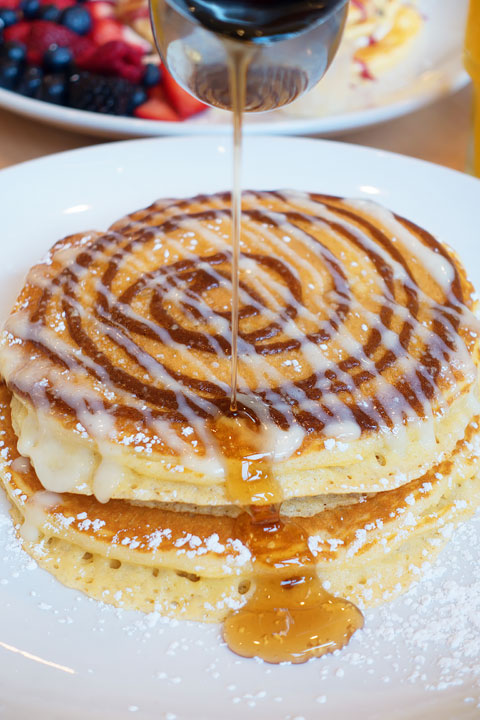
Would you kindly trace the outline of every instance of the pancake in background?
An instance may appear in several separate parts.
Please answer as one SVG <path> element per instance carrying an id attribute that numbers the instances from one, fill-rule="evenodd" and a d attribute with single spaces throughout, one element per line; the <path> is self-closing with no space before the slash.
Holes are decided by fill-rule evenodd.
<path id="1" fill-rule="evenodd" d="M 154 40 L 150 21 L 148 1 L 142 0 L 116 0 L 114 4 L 117 17 L 121 22 L 130 27 L 144 39 L 150 43 L 153 50 L 154 46 Z"/>
<path id="2" fill-rule="evenodd" d="M 346 99 L 351 88 L 368 81 L 375 80 L 399 65 L 411 50 L 423 26 L 423 18 L 417 7 L 417 2 L 410 0 L 351 0 L 345 29 L 341 44 L 332 68 L 318 87 L 290 105 L 282 109 L 281 113 L 299 116 L 323 115 L 328 111 L 348 104 Z M 147 0 L 117 0 L 115 4 L 118 18 L 151 44 L 153 51 L 155 46 L 151 26 Z"/>
<path id="3" fill-rule="evenodd" d="M 381 491 L 401 486 L 431 470 L 441 456 L 447 460 L 479 409 L 477 322 L 473 315 L 472 289 L 456 256 L 423 230 L 375 204 L 293 192 L 251 192 L 245 194 L 240 270 L 239 400 L 265 434 L 266 450 L 271 451 L 277 495 L 265 503 L 309 496 Z M 183 200 L 162 200 L 115 223 L 108 233 L 84 233 L 57 242 L 45 261 L 32 269 L 4 331 L 0 356 L 2 372 L 13 395 L 12 416 L 20 453 L 30 458 L 44 489 L 94 495 L 104 503 L 109 497 L 215 506 L 232 502 L 226 482 L 225 458 L 218 445 L 214 419 L 229 407 L 230 357 L 230 200 L 226 193 Z"/>
<path id="4" fill-rule="evenodd" d="M 424 20 L 418 8 L 418 3 L 399 0 L 351 0 L 346 27 L 339 51 L 326 75 L 314 89 L 281 110 L 282 114 L 299 117 L 317 117 L 383 104 L 393 90 L 403 90 L 408 78 L 416 72 L 420 50 L 419 42 L 424 24 Z M 415 65 L 406 61 L 415 55 Z M 409 69 L 405 74 L 404 65 Z"/>
<path id="5" fill-rule="evenodd" d="M 387 71 L 402 60 L 409 51 L 412 43 L 422 28 L 423 22 L 422 18 L 414 3 L 397 0 L 356 0 L 350 3 L 349 14 L 345 36 L 347 42 L 351 42 L 355 49 L 353 57 L 353 71 L 365 79 L 373 78 Z"/>

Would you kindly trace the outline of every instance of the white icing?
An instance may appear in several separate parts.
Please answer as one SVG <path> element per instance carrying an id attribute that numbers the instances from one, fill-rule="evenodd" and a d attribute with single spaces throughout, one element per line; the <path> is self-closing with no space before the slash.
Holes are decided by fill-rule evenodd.
<path id="1" fill-rule="evenodd" d="M 72 491 L 82 480 L 93 473 L 94 461 L 90 448 L 76 443 L 73 452 L 65 452 L 65 443 L 58 436 L 51 420 L 29 408 L 19 434 L 17 448 L 20 454 L 30 458 L 37 475 L 41 480 L 46 490 L 59 493 Z"/>
<path id="2" fill-rule="evenodd" d="M 99 502 L 106 503 L 112 496 L 115 489 L 125 476 L 119 463 L 113 461 L 107 456 L 102 459 L 95 471 L 93 488 L 95 496 Z"/>
<path id="3" fill-rule="evenodd" d="M 61 496 L 53 492 L 43 491 L 37 491 L 24 506 L 24 521 L 20 529 L 20 534 L 26 541 L 36 543 L 39 538 L 41 529 L 46 520 L 46 510 L 48 510 L 61 502 Z"/>
<path id="4" fill-rule="evenodd" d="M 417 240 L 401 223 L 397 221 L 391 212 L 379 205 L 365 200 L 357 200 L 349 203 L 352 207 L 367 211 L 369 215 L 375 218 L 385 227 L 389 229 L 404 247 L 407 256 L 414 258 L 427 269 L 444 292 L 448 292 L 455 275 L 455 271 L 451 262 L 443 256 Z"/>

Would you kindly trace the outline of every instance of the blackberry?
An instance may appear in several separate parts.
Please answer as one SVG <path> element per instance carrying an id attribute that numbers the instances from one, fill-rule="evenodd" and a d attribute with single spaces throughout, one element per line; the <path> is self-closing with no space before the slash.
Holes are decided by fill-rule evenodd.
<path id="1" fill-rule="evenodd" d="M 62 74 L 46 74 L 43 78 L 40 88 L 36 97 L 41 100 L 55 104 L 64 105 L 66 101 L 67 90 L 65 76 Z"/>
<path id="2" fill-rule="evenodd" d="M 86 71 L 70 75 L 68 103 L 71 107 L 78 109 L 116 115 L 125 115 L 129 114 L 132 97 L 138 86 L 123 78 L 98 75 Z"/>
<path id="3" fill-rule="evenodd" d="M 39 67 L 31 66 L 25 71 L 18 84 L 16 91 L 19 93 L 28 97 L 38 98 L 41 91 L 43 75 L 43 71 Z"/>

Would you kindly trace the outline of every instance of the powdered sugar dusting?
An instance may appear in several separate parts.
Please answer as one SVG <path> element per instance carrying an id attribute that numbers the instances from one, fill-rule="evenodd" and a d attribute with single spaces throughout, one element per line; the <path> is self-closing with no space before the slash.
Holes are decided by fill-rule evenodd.
<path id="1" fill-rule="evenodd" d="M 3 558 L 0 565 L 0 589 L 9 598 L 0 627 L 3 633 L 15 611 L 16 602 L 26 605 L 39 629 L 49 628 L 49 647 L 44 650 L 45 657 L 64 660 L 52 650 L 61 645 L 66 625 L 69 638 L 79 641 L 83 635 L 86 648 L 94 646 L 99 657 L 89 654 L 85 677 L 101 673 L 104 652 L 115 668 L 129 652 L 131 678 L 147 674 L 149 689 L 146 698 L 120 690 L 123 712 L 143 716 L 145 706 L 154 696 L 167 698 L 162 718 L 172 712 L 180 720 L 192 720 L 182 698 L 196 675 L 200 680 L 206 709 L 211 708 L 208 698 L 215 698 L 232 718 L 246 717 L 262 720 L 277 710 L 274 717 L 316 719 L 320 710 L 327 716 L 357 696 L 376 698 L 368 713 L 359 711 L 358 718 L 382 718 L 382 697 L 387 705 L 400 691 L 405 700 L 404 714 L 389 714 L 388 718 L 415 717 L 413 710 L 417 703 L 433 710 L 418 717 L 433 717 L 445 703 L 453 703 L 450 718 L 475 717 L 480 711 L 480 572 L 477 553 L 480 517 L 459 529 L 436 565 L 426 571 L 424 579 L 402 597 L 376 610 L 367 610 L 365 629 L 356 634 L 347 648 L 328 657 L 308 662 L 300 672 L 287 664 L 273 668 L 261 662 L 243 660 L 228 652 L 222 642 L 218 625 L 205 625 L 164 618 L 158 610 L 146 615 L 130 612 L 88 599 L 61 586 L 44 572 L 22 551 L 6 511 L 0 517 L 0 544 Z M 208 543 L 216 547 L 219 538 L 211 537 Z M 297 684 L 304 688 L 299 696 Z"/>

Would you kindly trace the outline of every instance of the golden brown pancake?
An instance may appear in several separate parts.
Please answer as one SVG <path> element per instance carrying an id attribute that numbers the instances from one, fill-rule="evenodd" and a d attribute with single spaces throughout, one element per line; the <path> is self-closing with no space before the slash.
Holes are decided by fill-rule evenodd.
<path id="1" fill-rule="evenodd" d="M 436 465 L 440 456 L 448 458 L 478 410 L 478 338 L 470 285 L 456 256 L 424 230 L 371 202 L 295 192 L 250 192 L 245 194 L 240 269 L 239 407 L 250 414 L 271 455 L 279 500 L 328 494 L 369 493 L 395 488 L 419 477 Z M 162 200 L 115 223 L 108 233 L 92 232 L 66 238 L 55 245 L 46 260 L 32 269 L 5 328 L 0 351 L 1 371 L 14 397 L 11 414 L 21 453 L 31 459 L 41 484 L 48 490 L 145 501 L 175 502 L 211 506 L 231 503 L 225 480 L 225 457 L 215 432 L 216 418 L 230 406 L 230 200 L 226 193 L 179 200 Z"/>

